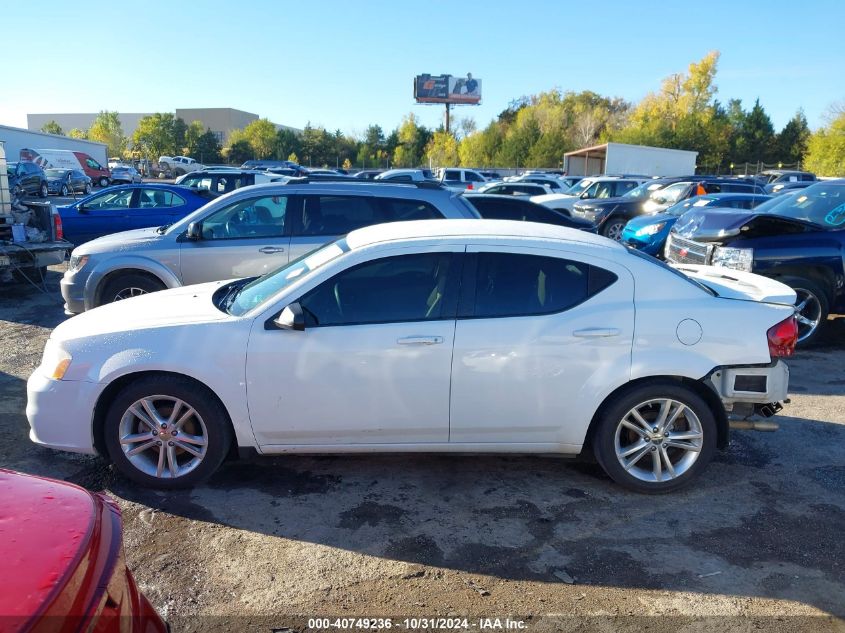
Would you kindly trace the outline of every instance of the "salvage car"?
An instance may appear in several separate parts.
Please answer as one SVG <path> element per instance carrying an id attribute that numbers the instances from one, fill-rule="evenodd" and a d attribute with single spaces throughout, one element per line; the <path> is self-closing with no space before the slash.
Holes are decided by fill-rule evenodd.
<path id="1" fill-rule="evenodd" d="M 45 175 L 47 179 L 49 193 L 66 196 L 73 192 L 81 192 L 87 195 L 91 193 L 92 189 L 92 179 L 88 176 L 80 169 L 60 169 L 53 168 L 45 170 Z"/>
<path id="2" fill-rule="evenodd" d="M 122 529 L 119 506 L 104 494 L 93 494 L 78 486 L 62 481 L 0 469 L 0 503 L 2 523 L 0 545 L 0 629 L 6 632 L 63 631 L 95 631 L 99 633 L 164 633 L 168 627 L 138 588 L 125 562 L 121 535 Z"/>
<path id="3" fill-rule="evenodd" d="M 710 212 L 696 209 L 685 213 L 673 227 L 666 244 L 665 253 L 667 260 L 681 264 L 710 264 L 738 271 L 753 272 L 773 278 L 793 288 L 797 296 L 795 308 L 799 327 L 799 344 L 809 344 L 816 340 L 830 313 L 845 314 L 845 258 L 845 179 L 818 182 L 804 189 L 789 191 L 749 211 Z"/>
<path id="4" fill-rule="evenodd" d="M 70 204 L 56 207 L 62 220 L 65 239 L 78 246 L 99 237 L 127 230 L 159 226 L 171 223 L 188 215 L 211 200 L 213 196 L 208 191 L 181 186 L 154 183 L 153 184 L 114 186 Z"/>
<path id="5" fill-rule="evenodd" d="M 29 378 L 27 412 L 33 442 L 52 448 L 105 456 L 127 477 L 145 486 L 173 488 L 197 484 L 215 472 L 227 456 L 241 449 L 265 454 L 374 452 L 549 453 L 576 456 L 589 447 L 611 479 L 637 492 L 667 492 L 693 482 L 729 436 L 728 409 L 742 415 L 774 413 L 787 394 L 788 368 L 781 358 L 791 354 L 797 330 L 793 314 L 794 292 L 782 283 L 748 273 L 727 276 L 706 267 L 681 273 L 648 256 L 584 231 L 530 222 L 455 219 L 389 223 L 362 228 L 262 277 L 216 282 L 149 294 L 94 309 L 58 325 L 49 336 L 40 365 Z"/>

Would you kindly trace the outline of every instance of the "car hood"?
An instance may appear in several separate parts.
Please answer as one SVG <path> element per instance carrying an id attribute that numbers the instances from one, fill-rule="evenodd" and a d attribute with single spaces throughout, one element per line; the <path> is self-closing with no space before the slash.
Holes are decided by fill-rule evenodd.
<path id="1" fill-rule="evenodd" d="M 682 237 L 702 241 L 715 241 L 728 237 L 734 237 L 741 234 L 745 237 L 754 237 L 801 232 L 812 229 L 813 225 L 807 222 L 786 217 L 738 210 L 730 208 L 708 207 L 698 210 L 692 210 L 682 214 L 672 230 Z"/>
<path id="2" fill-rule="evenodd" d="M 545 204 L 549 202 L 553 202 L 561 200 L 569 200 L 577 198 L 577 196 L 565 194 L 545 194 L 543 195 L 531 196 L 530 199 L 533 202 L 540 204 Z"/>
<path id="3" fill-rule="evenodd" d="M 167 236 L 157 233 L 158 227 L 149 227 L 151 228 L 138 229 L 110 234 L 90 241 L 76 248 L 74 252 L 77 255 L 88 255 L 102 253 L 115 253 L 121 251 L 133 250 L 167 238 Z"/>
<path id="4" fill-rule="evenodd" d="M 652 215 L 643 215 L 635 217 L 628 221 L 627 226 L 633 229 L 639 229 L 651 225 L 658 224 L 662 222 L 672 222 L 677 219 L 675 216 L 664 213 L 660 213 Z"/>
<path id="5" fill-rule="evenodd" d="M 216 308 L 212 301 L 213 292 L 225 282 L 219 281 L 165 290 L 101 306 L 72 317 L 55 328 L 50 338 L 58 342 L 108 334 L 116 335 L 135 333 L 140 330 L 180 326 L 224 320 L 232 317 Z"/>
<path id="6" fill-rule="evenodd" d="M 709 288 L 721 298 L 750 301 L 788 306 L 795 306 L 796 294 L 792 288 L 778 281 L 753 273 L 713 266 L 673 264 L 674 268 Z"/>

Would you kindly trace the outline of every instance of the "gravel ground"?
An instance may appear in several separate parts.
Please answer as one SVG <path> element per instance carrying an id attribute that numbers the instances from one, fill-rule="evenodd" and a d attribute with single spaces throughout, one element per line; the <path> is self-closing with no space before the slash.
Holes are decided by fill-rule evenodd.
<path id="1" fill-rule="evenodd" d="M 467 617 L 470 628 L 496 630 L 494 617 L 529 630 L 770 630 L 845 631 L 845 345 L 845 318 L 831 323 L 825 342 L 791 359 L 791 402 L 778 418 L 779 433 L 734 432 L 731 442 L 692 489 L 660 497 L 633 495 L 613 485 L 596 466 L 559 459 L 530 457 L 398 456 L 287 457 L 230 462 L 206 485 L 188 492 L 161 493 L 133 487 L 97 458 L 56 452 L 30 444 L 25 414 L 25 380 L 38 363 L 49 330 L 62 321 L 58 268 L 50 270 L 47 294 L 26 286 L 4 287 L 0 296 L 0 466 L 63 479 L 112 494 L 123 510 L 126 557 L 143 591 L 176 631 L 306 629 L 308 617 L 393 617 L 394 628 L 405 628 L 403 617 Z"/>

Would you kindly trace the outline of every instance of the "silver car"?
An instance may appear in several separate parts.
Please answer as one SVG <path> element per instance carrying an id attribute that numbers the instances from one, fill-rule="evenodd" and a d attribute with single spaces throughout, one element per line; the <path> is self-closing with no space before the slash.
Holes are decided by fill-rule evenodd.
<path id="1" fill-rule="evenodd" d="M 289 184 L 273 183 L 240 188 L 213 201 L 172 225 L 117 233 L 88 242 L 73 250 L 68 269 L 61 282 L 66 314 L 76 314 L 103 304 L 167 288 L 219 280 L 257 276 L 267 273 L 357 228 L 385 222 L 427 219 L 479 218 L 479 214 L 468 201 L 435 183 L 404 184 L 363 182 L 313 182 L 293 181 Z"/>

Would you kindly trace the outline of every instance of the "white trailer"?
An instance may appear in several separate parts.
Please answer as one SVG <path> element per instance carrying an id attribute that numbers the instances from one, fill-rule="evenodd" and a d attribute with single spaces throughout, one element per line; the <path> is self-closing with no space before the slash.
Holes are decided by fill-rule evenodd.
<path id="1" fill-rule="evenodd" d="M 698 152 L 693 151 L 624 144 L 613 142 L 565 153 L 564 158 L 564 172 L 570 176 L 616 175 L 667 176 L 682 176 L 695 174 L 696 163 Z"/>
<path id="2" fill-rule="evenodd" d="M 108 161 L 106 144 L 82 139 L 76 139 L 60 135 L 48 134 L 10 126 L 0 125 L 0 141 L 4 141 L 7 160 L 12 161 L 17 160 L 22 149 L 33 148 L 44 148 L 82 152 L 89 155 L 101 165 L 106 166 Z"/>

